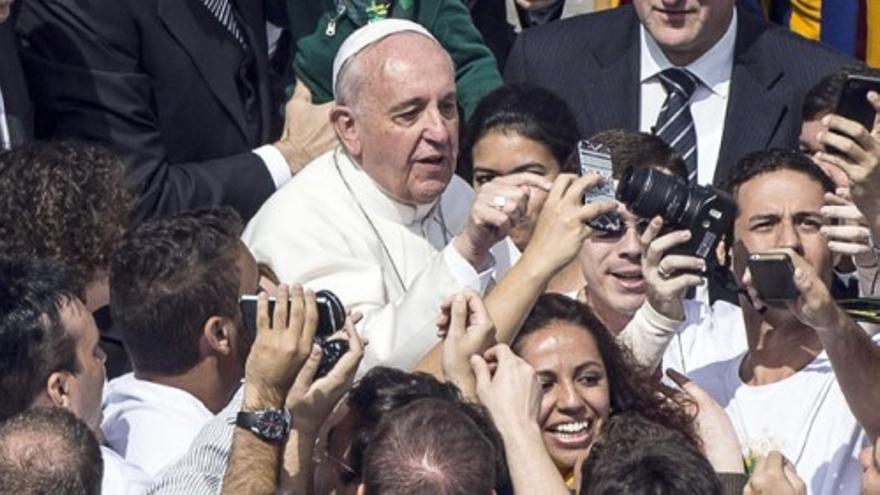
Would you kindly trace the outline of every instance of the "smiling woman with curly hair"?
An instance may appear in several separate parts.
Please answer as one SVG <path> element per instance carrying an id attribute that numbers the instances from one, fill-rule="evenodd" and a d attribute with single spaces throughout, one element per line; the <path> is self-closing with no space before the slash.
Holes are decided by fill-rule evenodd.
<path id="1" fill-rule="evenodd" d="M 56 259 L 68 266 L 85 289 L 84 300 L 91 311 L 107 304 L 109 296 L 107 281 L 109 259 L 126 229 L 133 200 L 122 184 L 123 164 L 106 149 L 93 145 L 73 142 L 31 143 L 0 155 L 0 255 Z"/>

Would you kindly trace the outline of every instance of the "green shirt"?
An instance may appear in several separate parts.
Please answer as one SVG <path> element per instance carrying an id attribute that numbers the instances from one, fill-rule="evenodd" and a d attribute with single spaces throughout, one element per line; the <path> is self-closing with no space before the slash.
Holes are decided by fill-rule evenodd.
<path id="1" fill-rule="evenodd" d="M 450 55 L 456 68 L 456 82 L 459 104 L 463 111 L 465 119 L 469 118 L 482 96 L 501 85 L 502 81 L 495 59 L 474 26 L 468 9 L 461 0 L 396 0 L 390 10 L 390 16 L 410 19 L 420 24 L 433 34 Z M 312 93 L 313 101 L 319 104 L 333 100 L 332 81 L 332 66 L 335 55 L 342 43 L 358 26 L 349 14 L 339 16 L 335 24 L 335 34 L 331 36 L 327 33 L 328 24 L 337 13 L 335 0 L 287 0 L 291 35 L 293 44 L 293 68 L 297 78 L 306 84 Z M 359 20 L 366 17 L 363 12 L 358 12 L 353 16 Z M 358 4 L 363 2 L 347 0 L 346 5 Z"/>

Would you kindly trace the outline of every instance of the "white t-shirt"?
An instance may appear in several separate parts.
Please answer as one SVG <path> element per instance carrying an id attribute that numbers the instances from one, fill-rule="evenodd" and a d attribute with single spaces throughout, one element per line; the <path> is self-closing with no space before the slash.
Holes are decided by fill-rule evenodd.
<path id="1" fill-rule="evenodd" d="M 104 445 L 100 446 L 103 462 L 102 494 L 123 495 L 138 495 L 146 493 L 152 479 L 139 468 L 133 465 L 128 463 L 115 452 Z"/>
<path id="2" fill-rule="evenodd" d="M 822 353 L 791 377 L 769 385 L 751 386 L 744 384 L 740 378 L 739 370 L 744 354 L 728 360 L 715 363 L 690 372 L 689 376 L 709 393 L 725 409 L 735 428 L 747 460 L 772 450 L 779 450 L 794 463 L 798 474 L 805 482 L 809 494 L 859 494 L 861 486 L 861 469 L 857 455 L 865 440 L 865 434 L 850 410 L 837 381 L 826 353 Z M 874 337 L 874 343 L 880 342 L 880 337 Z"/>
<path id="3" fill-rule="evenodd" d="M 201 401 L 184 390 L 138 379 L 131 372 L 108 382 L 104 400 L 102 429 L 107 445 L 129 463 L 134 464 L 152 477 L 165 466 L 177 460 L 187 451 L 193 439 L 205 424 L 215 417 Z"/>
<path id="4" fill-rule="evenodd" d="M 670 368 L 686 375 L 694 370 L 715 362 L 724 361 L 737 356 L 747 351 L 748 343 L 741 308 L 723 300 L 716 301 L 711 307 L 704 303 L 685 299 L 685 323 L 672 337 L 664 353 L 662 365 L 664 370 Z"/>

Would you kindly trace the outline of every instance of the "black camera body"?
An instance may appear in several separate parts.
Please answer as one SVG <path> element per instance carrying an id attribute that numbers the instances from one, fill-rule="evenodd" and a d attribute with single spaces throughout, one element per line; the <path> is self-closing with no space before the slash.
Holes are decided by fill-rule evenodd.
<path id="1" fill-rule="evenodd" d="M 343 339 L 330 339 L 331 335 L 343 328 L 346 318 L 345 307 L 335 294 L 328 290 L 320 290 L 315 293 L 316 304 L 318 312 L 318 323 L 315 335 L 315 340 L 322 348 L 323 354 L 316 374 L 316 378 L 326 375 L 338 361 L 349 349 L 349 343 Z M 245 295 L 240 297 L 240 304 L 243 320 L 244 328 L 248 335 L 248 340 L 252 342 L 256 334 L 256 320 L 258 295 Z M 268 301 L 269 305 L 268 312 L 271 318 L 273 314 L 276 301 L 275 297 L 270 297 Z"/>
<path id="2" fill-rule="evenodd" d="M 617 190 L 617 199 L 626 205 L 631 212 L 643 218 L 652 218 L 658 215 L 664 219 L 664 231 L 689 230 L 692 235 L 690 240 L 673 248 L 670 252 L 704 258 L 710 266 L 717 263 L 716 248 L 722 240 L 731 238 L 737 210 L 736 203 L 728 193 L 712 186 L 689 185 L 684 179 L 652 168 L 630 168 L 625 171 Z"/>

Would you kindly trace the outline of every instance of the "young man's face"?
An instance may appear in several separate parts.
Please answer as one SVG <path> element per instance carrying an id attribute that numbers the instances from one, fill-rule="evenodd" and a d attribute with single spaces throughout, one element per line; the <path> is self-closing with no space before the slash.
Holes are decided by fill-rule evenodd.
<path id="1" fill-rule="evenodd" d="M 755 176 L 738 187 L 736 198 L 739 214 L 735 223 L 735 238 L 743 243 L 748 253 L 756 253 L 778 248 L 790 248 L 805 258 L 816 271 L 820 278 L 828 284 L 831 280 L 832 256 L 825 237 L 819 231 L 825 221 L 820 211 L 824 203 L 824 189 L 817 180 L 802 172 L 791 170 L 780 170 Z M 745 267 L 738 267 L 737 274 L 740 281 Z"/>
<path id="2" fill-rule="evenodd" d="M 73 299 L 66 302 L 60 312 L 61 321 L 65 329 L 74 338 L 77 363 L 80 369 L 70 382 L 71 409 L 73 413 L 81 419 L 95 432 L 99 432 L 102 419 L 101 407 L 102 393 L 106 375 L 105 364 L 106 356 L 99 345 L 100 334 L 94 319 L 91 314 L 79 299 Z"/>

